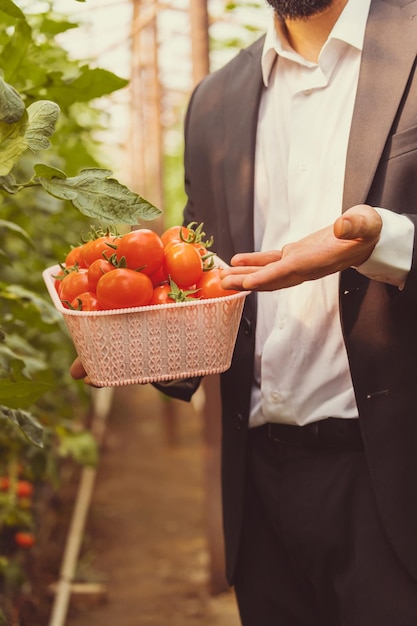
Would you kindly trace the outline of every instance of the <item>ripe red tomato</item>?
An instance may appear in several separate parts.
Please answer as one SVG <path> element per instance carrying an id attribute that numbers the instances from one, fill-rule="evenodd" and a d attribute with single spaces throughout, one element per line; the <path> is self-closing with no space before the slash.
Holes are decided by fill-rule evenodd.
<path id="1" fill-rule="evenodd" d="M 32 483 L 26 480 L 20 480 L 17 482 L 16 489 L 16 495 L 20 498 L 30 498 L 33 494 L 33 492 L 34 488 Z"/>
<path id="2" fill-rule="evenodd" d="M 167 283 L 154 286 L 152 298 L 149 304 L 163 304 L 172 303 L 176 301 L 168 295 L 171 293 L 171 286 Z"/>
<path id="3" fill-rule="evenodd" d="M 60 294 L 61 284 L 63 278 L 66 274 L 66 272 L 62 269 L 61 269 L 52 277 L 56 280 L 54 280 L 54 285 L 56 290 L 58 294 Z"/>
<path id="4" fill-rule="evenodd" d="M 62 279 L 59 293 L 61 301 L 65 304 L 65 302 L 71 303 L 78 295 L 89 290 L 88 277 L 87 268 L 82 268 L 76 271 L 73 271 L 68 274 Z"/>
<path id="5" fill-rule="evenodd" d="M 15 532 L 14 538 L 17 545 L 22 548 L 27 549 L 31 547 L 35 544 L 36 540 L 34 535 L 30 532 L 26 531 Z"/>
<path id="6" fill-rule="evenodd" d="M 143 273 L 126 268 L 115 268 L 114 270 L 103 275 L 97 283 L 97 297 L 98 303 L 101 309 L 113 309 L 142 306 L 149 304 L 151 300 L 153 292 L 153 285 L 151 279 Z"/>
<path id="7" fill-rule="evenodd" d="M 107 259 L 114 254 L 118 239 L 114 236 L 106 235 L 107 236 L 102 236 L 87 242 L 83 247 L 81 252 L 81 256 L 84 262 L 84 267 L 89 267 L 96 259 Z"/>
<path id="8" fill-rule="evenodd" d="M 196 248 L 193 244 L 182 242 L 168 244 L 165 253 L 165 258 L 164 265 L 167 273 L 177 286 L 183 289 L 188 288 L 198 282 L 202 275 L 203 271 L 203 265 L 201 256 Z"/>
<path id="9" fill-rule="evenodd" d="M 66 256 L 65 261 L 65 265 L 68 269 L 68 267 L 72 267 L 76 265 L 81 268 L 86 268 L 82 254 L 84 247 L 84 243 L 71 249 Z"/>
<path id="10" fill-rule="evenodd" d="M 100 310 L 98 303 L 97 297 L 95 292 L 88 291 L 80 294 L 71 302 L 71 309 L 83 311 L 95 311 Z"/>
<path id="11" fill-rule="evenodd" d="M 163 263 L 161 266 L 154 274 L 150 275 L 150 277 L 154 287 L 155 287 L 165 282 L 168 282 L 168 274 L 167 274 Z"/>
<path id="12" fill-rule="evenodd" d="M 0 490 L 2 491 L 6 491 L 8 490 L 10 485 L 10 481 L 9 477 L 5 476 L 1 476 L 3 477 L 0 477 Z"/>
<path id="13" fill-rule="evenodd" d="M 220 269 L 215 267 L 205 272 L 204 271 L 200 279 L 196 284 L 196 288 L 197 290 L 196 295 L 203 299 L 212 298 L 216 298 L 230 295 L 239 291 L 234 290 L 226 290 L 221 285 Z"/>
<path id="14" fill-rule="evenodd" d="M 175 225 L 169 228 L 162 233 L 161 239 L 165 247 L 170 241 L 178 241 L 178 242 L 182 241 L 187 240 L 191 233 L 189 229 L 184 226 Z M 183 238 L 181 238 L 181 233 L 182 235 Z"/>
<path id="15" fill-rule="evenodd" d="M 89 290 L 95 292 L 98 281 L 104 274 L 115 269 L 115 267 L 112 263 L 108 261 L 103 258 L 99 258 L 92 262 L 87 271 L 88 275 Z"/>
<path id="16" fill-rule="evenodd" d="M 130 232 L 124 235 L 118 240 L 116 254 L 116 258 L 120 261 L 124 256 L 127 269 L 138 270 L 149 276 L 158 271 L 162 264 L 164 259 L 164 245 L 161 239 L 157 233 L 149 229 L 141 228 Z"/>

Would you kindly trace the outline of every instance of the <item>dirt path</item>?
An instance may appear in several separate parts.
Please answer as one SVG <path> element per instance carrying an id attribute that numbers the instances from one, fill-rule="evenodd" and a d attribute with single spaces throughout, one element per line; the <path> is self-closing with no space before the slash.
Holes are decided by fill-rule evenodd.
<path id="1" fill-rule="evenodd" d="M 240 625 L 233 595 L 228 592 L 214 598 L 208 594 L 208 555 L 205 532 L 203 478 L 202 423 L 191 405 L 175 402 L 176 443 L 168 442 L 164 398 L 149 385 L 117 389 L 108 423 L 78 573 L 79 580 L 105 583 L 108 594 L 107 602 L 81 606 L 75 597 L 71 603 L 66 626 L 235 626 Z"/>

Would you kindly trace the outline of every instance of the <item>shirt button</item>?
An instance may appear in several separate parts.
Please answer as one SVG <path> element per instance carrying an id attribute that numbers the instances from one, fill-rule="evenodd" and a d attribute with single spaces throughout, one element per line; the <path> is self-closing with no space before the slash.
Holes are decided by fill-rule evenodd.
<path id="1" fill-rule="evenodd" d="M 241 430 L 243 426 L 244 420 L 243 416 L 241 413 L 237 413 L 235 414 L 234 423 L 236 430 Z"/>
<path id="2" fill-rule="evenodd" d="M 252 332 L 252 324 L 250 319 L 246 317 L 242 317 L 242 326 L 244 335 L 250 335 Z"/>
<path id="3" fill-rule="evenodd" d="M 270 395 L 270 398 L 273 403 L 276 404 L 280 403 L 282 401 L 282 397 L 280 393 L 276 391 L 272 391 Z"/>

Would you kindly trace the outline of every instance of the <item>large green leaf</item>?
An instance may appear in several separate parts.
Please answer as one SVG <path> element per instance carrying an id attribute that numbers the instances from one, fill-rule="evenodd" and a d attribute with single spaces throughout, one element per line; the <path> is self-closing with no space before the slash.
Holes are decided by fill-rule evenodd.
<path id="1" fill-rule="evenodd" d="M 28 412 L 20 409 L 12 409 L 9 407 L 0 405 L 0 419 L 7 419 L 19 427 L 26 437 L 35 445 L 39 447 L 43 447 L 43 437 L 44 431 L 42 425 L 37 421 L 35 417 Z"/>
<path id="2" fill-rule="evenodd" d="M 16 382 L 4 379 L 0 379 L 0 403 L 14 409 L 22 408 L 26 409 L 32 405 L 49 390 L 51 389 L 51 385 L 47 383 L 37 381 L 25 380 L 20 380 Z"/>
<path id="3" fill-rule="evenodd" d="M 5 80 L 11 84 L 15 84 L 15 77 L 21 65 L 28 56 L 28 52 L 32 39 L 32 32 L 28 23 L 23 20 L 18 20 L 14 27 L 13 35 L 9 40 L 2 53 L 2 66 Z"/>
<path id="4" fill-rule="evenodd" d="M 27 124 L 27 114 L 25 111 L 24 113 L 19 121 L 13 124 L 8 124 L 4 122 L 0 122 L 0 176 L 7 176 L 13 167 L 18 161 L 23 152 L 28 148 L 25 137 L 25 133 Z"/>
<path id="5" fill-rule="evenodd" d="M 10 0 L 0 0 L 0 11 L 1 11 L 13 17 L 21 19 L 25 19 L 25 17 L 23 13 L 19 7 Z"/>
<path id="6" fill-rule="evenodd" d="M 161 215 L 162 211 L 122 184 L 112 177 L 112 172 L 108 170 L 95 168 L 82 170 L 80 174 L 74 177 L 62 177 L 62 171 L 58 178 L 55 169 L 43 165 L 34 167 L 39 182 L 46 191 L 57 198 L 70 201 L 82 214 L 103 222 L 118 224 L 124 223 L 134 224 L 141 220 L 152 220 Z"/>
<path id="7" fill-rule="evenodd" d="M 48 138 L 53 135 L 60 110 L 59 106 L 55 103 L 48 100 L 40 100 L 33 103 L 27 108 L 28 118 L 28 123 L 25 134 L 25 138 L 28 144 L 29 148 L 35 151 L 49 148 L 51 144 Z"/>
<path id="8" fill-rule="evenodd" d="M 64 81 L 60 80 L 56 86 L 51 86 L 47 88 L 48 98 L 54 101 L 59 102 L 62 107 L 71 105 L 74 102 L 87 102 L 111 93 L 126 86 L 129 81 L 118 76 L 107 70 L 99 68 L 90 69 L 87 65 L 80 68 L 80 73 L 75 79 Z"/>

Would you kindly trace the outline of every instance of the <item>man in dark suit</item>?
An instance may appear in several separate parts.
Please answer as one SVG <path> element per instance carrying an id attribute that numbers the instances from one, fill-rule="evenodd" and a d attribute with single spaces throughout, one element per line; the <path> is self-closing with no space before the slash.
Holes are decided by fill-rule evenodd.
<path id="1" fill-rule="evenodd" d="M 417 0 L 269 0 L 275 12 L 268 34 L 198 85 L 191 99 L 185 126 L 185 174 L 188 199 L 184 222 L 204 222 L 204 230 L 214 236 L 216 253 L 234 267 L 224 273 L 223 286 L 251 290 L 246 302 L 231 368 L 221 376 L 223 441 L 222 446 L 223 507 L 228 581 L 235 586 L 243 626 L 417 626 L 417 605 L 417 279 L 414 244 L 417 203 Z M 188 401 L 200 381 L 165 388 L 166 392 Z"/>
<path id="2" fill-rule="evenodd" d="M 188 199 L 184 221 L 204 222 L 205 231 L 214 235 L 216 252 L 235 267 L 224 278 L 224 285 L 262 292 L 247 299 L 232 366 L 221 378 L 223 422 L 223 497 L 228 579 L 235 584 L 243 626 L 394 626 L 417 625 L 417 392 L 416 275 L 413 252 L 417 202 L 417 79 L 414 72 L 417 46 L 417 3 L 400 0 L 319 1 L 271 0 L 277 18 L 266 36 L 202 82 L 191 99 L 186 122 L 185 174 Z"/>

